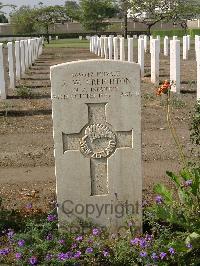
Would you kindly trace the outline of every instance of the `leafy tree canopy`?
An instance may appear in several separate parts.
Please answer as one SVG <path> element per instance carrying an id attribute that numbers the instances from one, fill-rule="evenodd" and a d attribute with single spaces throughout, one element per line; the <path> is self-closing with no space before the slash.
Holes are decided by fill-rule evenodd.
<path id="1" fill-rule="evenodd" d="M 118 10 L 116 3 L 112 0 L 81 0 L 80 3 L 80 11 L 81 9 L 80 18 L 80 22 L 81 22 L 85 29 L 90 30 L 98 31 L 103 30 L 110 24 L 104 20 L 114 17 L 117 14 Z"/>
<path id="2" fill-rule="evenodd" d="M 0 14 L 0 23 L 8 23 L 8 20 L 4 14 Z"/>

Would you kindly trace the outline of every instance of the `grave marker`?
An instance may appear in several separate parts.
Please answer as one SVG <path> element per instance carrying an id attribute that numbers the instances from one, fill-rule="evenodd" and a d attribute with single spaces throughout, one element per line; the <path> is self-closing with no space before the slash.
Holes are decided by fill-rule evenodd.
<path id="1" fill-rule="evenodd" d="M 160 40 L 156 39 L 154 39 L 152 40 L 151 55 L 151 82 L 157 85 L 159 84 L 159 62 L 160 46 Z"/>
<path id="2" fill-rule="evenodd" d="M 15 51 L 16 67 L 16 78 L 18 81 L 21 77 L 21 72 L 20 57 L 20 43 L 19 41 L 15 41 Z"/>
<path id="3" fill-rule="evenodd" d="M 8 59 L 9 75 L 9 82 L 10 80 L 9 87 L 11 89 L 15 89 L 15 68 L 14 59 L 15 61 L 14 56 L 14 49 L 13 44 L 12 42 L 8 42 L 7 44 L 8 50 Z"/>
<path id="4" fill-rule="evenodd" d="M 128 38 L 128 62 L 133 62 L 133 38 Z"/>
<path id="5" fill-rule="evenodd" d="M 125 52 L 124 41 L 124 37 L 121 37 L 120 40 L 120 59 L 121 61 L 125 61 Z"/>
<path id="6" fill-rule="evenodd" d="M 138 40 L 138 62 L 140 66 L 141 70 L 141 76 L 143 79 L 144 75 L 144 39 L 140 38 Z"/>
<path id="7" fill-rule="evenodd" d="M 5 76 L 4 63 L 5 59 L 4 61 L 3 49 L 3 45 L 4 44 L 0 43 L 0 95 L 1 99 L 5 99 L 7 98 L 7 94 L 5 80 Z"/>
<path id="8" fill-rule="evenodd" d="M 60 226 L 64 221 L 71 222 L 78 218 L 89 219 L 102 226 L 110 227 L 115 230 L 123 224 L 127 214 L 133 215 L 141 226 L 142 181 L 141 170 L 141 119 L 140 86 L 140 68 L 138 64 L 109 60 L 88 60 L 76 62 L 67 63 L 51 67 L 52 96 L 55 152 L 57 187 L 58 211 Z M 128 205 L 127 213 L 119 217 L 115 212 L 117 206 L 125 207 Z M 90 213 L 85 209 L 90 205 Z M 76 211 L 79 206 L 83 211 Z M 99 214 L 97 208 L 103 211 Z"/>
<path id="9" fill-rule="evenodd" d="M 171 91 L 178 93 L 180 93 L 180 41 L 178 40 L 171 40 L 170 43 L 170 81 L 172 84 Z"/>

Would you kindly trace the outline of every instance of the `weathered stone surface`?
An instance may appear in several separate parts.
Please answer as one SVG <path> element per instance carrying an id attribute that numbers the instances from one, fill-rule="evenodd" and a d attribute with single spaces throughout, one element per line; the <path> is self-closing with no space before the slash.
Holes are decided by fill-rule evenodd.
<path id="1" fill-rule="evenodd" d="M 124 221 L 129 213 L 138 218 L 138 222 L 141 226 L 142 177 L 141 172 L 141 130 L 140 97 L 140 65 L 126 62 L 106 60 L 88 60 L 63 64 L 51 67 L 52 94 L 55 152 L 57 186 L 58 210 L 60 223 L 73 221 L 77 218 L 90 219 L 97 224 L 117 229 Z"/>

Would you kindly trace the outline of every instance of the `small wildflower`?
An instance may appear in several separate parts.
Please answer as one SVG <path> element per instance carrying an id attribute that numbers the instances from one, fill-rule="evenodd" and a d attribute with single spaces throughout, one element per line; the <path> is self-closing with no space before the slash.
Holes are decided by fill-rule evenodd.
<path id="1" fill-rule="evenodd" d="M 25 240 L 21 239 L 23 240 L 19 240 L 18 243 L 19 248 L 20 247 L 23 247 L 25 244 Z"/>
<path id="2" fill-rule="evenodd" d="M 81 256 L 81 251 L 77 251 L 74 255 L 74 258 L 80 258 Z"/>
<path id="3" fill-rule="evenodd" d="M 92 230 L 92 234 L 95 236 L 98 236 L 100 233 L 99 229 L 95 228 Z"/>
<path id="4" fill-rule="evenodd" d="M 53 235 L 50 233 L 48 233 L 47 237 L 46 235 L 46 240 L 50 241 L 53 240 Z"/>
<path id="5" fill-rule="evenodd" d="M 192 185 L 192 180 L 188 180 L 185 182 L 185 186 L 188 187 Z"/>
<path id="6" fill-rule="evenodd" d="M 175 252 L 174 248 L 170 247 L 169 250 L 169 251 L 171 255 L 175 254 Z"/>
<path id="7" fill-rule="evenodd" d="M 45 258 L 45 259 L 49 261 L 50 260 L 54 257 L 53 256 L 52 254 L 47 254 Z"/>
<path id="8" fill-rule="evenodd" d="M 133 245 L 138 245 L 140 243 L 140 239 L 139 238 L 135 238 L 133 239 L 129 242 Z"/>
<path id="9" fill-rule="evenodd" d="M 73 249 L 75 249 L 77 246 L 76 242 L 75 244 L 74 242 L 71 247 Z"/>
<path id="10" fill-rule="evenodd" d="M 83 240 L 83 236 L 78 236 L 77 238 L 76 236 L 76 241 L 82 241 Z"/>
<path id="11" fill-rule="evenodd" d="M 140 253 L 141 258 L 142 257 L 146 257 L 147 256 L 147 252 L 143 252 L 145 251 L 141 252 Z"/>
<path id="12" fill-rule="evenodd" d="M 8 231 L 7 235 L 10 240 L 12 239 L 15 233 L 14 234 L 14 230 L 10 229 L 8 229 Z"/>
<path id="13" fill-rule="evenodd" d="M 55 215 L 50 214 L 47 216 L 47 220 L 50 222 L 52 222 L 56 220 L 57 218 L 57 216 Z"/>
<path id="14" fill-rule="evenodd" d="M 103 252 L 103 256 L 106 257 L 110 256 L 109 255 L 109 252 L 104 250 Z"/>
<path id="15" fill-rule="evenodd" d="M 140 239 L 140 247 L 145 248 L 147 245 L 146 241 L 144 239 Z"/>
<path id="16" fill-rule="evenodd" d="M 152 253 L 151 257 L 153 260 L 157 260 L 158 259 L 158 255 L 156 253 Z"/>
<path id="17" fill-rule="evenodd" d="M 161 252 L 160 255 L 161 260 L 163 260 L 166 256 L 167 254 L 165 252 Z"/>
<path id="18" fill-rule="evenodd" d="M 88 254 L 89 254 L 93 253 L 93 249 L 94 248 L 88 247 L 85 252 Z"/>
<path id="19" fill-rule="evenodd" d="M 20 260 L 22 258 L 22 254 L 20 253 L 16 253 L 15 256 L 16 260 Z"/>
<path id="20" fill-rule="evenodd" d="M 37 265 L 38 263 L 38 262 L 37 258 L 33 256 L 34 257 L 29 258 L 29 264 L 32 265 Z"/>
<path id="21" fill-rule="evenodd" d="M 64 239 L 60 239 L 58 242 L 59 244 L 64 245 L 65 244 L 65 240 Z"/>
<path id="22" fill-rule="evenodd" d="M 169 83 L 166 79 L 161 86 L 157 89 L 156 94 L 158 96 L 163 95 L 161 94 L 166 94 L 171 88 L 170 81 Z"/>
<path id="23" fill-rule="evenodd" d="M 190 249 L 192 249 L 192 245 L 193 244 L 189 243 L 185 245 L 187 246 L 186 247 Z"/>
<path id="24" fill-rule="evenodd" d="M 0 255 L 8 255 L 10 253 L 10 249 L 8 248 L 4 248 L 6 249 L 1 249 L 0 251 Z"/>
<path id="25" fill-rule="evenodd" d="M 32 210 L 33 205 L 32 207 L 32 203 L 28 203 L 26 206 L 26 209 L 30 210 L 31 208 Z"/>
<path id="26" fill-rule="evenodd" d="M 163 203 L 163 199 L 162 196 L 158 195 L 157 195 L 155 199 L 156 203 L 159 204 Z"/>

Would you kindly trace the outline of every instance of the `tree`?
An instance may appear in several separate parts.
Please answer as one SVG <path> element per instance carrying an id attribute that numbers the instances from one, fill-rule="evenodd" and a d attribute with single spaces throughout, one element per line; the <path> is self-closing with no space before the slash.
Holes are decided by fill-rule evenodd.
<path id="1" fill-rule="evenodd" d="M 41 6 L 35 10 L 35 26 L 43 33 L 47 35 L 48 38 L 49 34 L 49 27 L 57 22 L 61 22 L 62 23 L 67 20 L 69 19 L 69 18 L 66 13 L 66 9 L 62 6 L 61 6 L 55 5 L 57 6 Z M 49 38 L 46 39 L 49 40 Z"/>
<path id="2" fill-rule="evenodd" d="M 81 0 L 80 3 L 81 12 L 80 13 L 80 21 L 86 30 L 93 30 L 97 32 L 103 30 L 105 30 L 108 25 L 110 25 L 109 21 L 105 21 L 106 19 L 111 18 L 115 16 L 117 12 L 117 7 L 114 0 Z"/>
<path id="3" fill-rule="evenodd" d="M 28 34 L 33 33 L 35 32 L 35 28 L 36 18 L 35 19 L 36 9 L 34 8 L 29 7 L 31 6 L 21 6 L 21 7 L 10 14 L 11 21 L 14 25 L 15 24 L 16 33 L 23 34 Z"/>
<path id="4" fill-rule="evenodd" d="M 0 14 L 0 23 L 8 23 L 8 20 L 4 14 Z"/>
<path id="5" fill-rule="evenodd" d="M 184 17 L 188 19 L 190 17 L 191 19 L 194 15 L 193 11 L 198 9 L 197 6 L 199 6 L 199 0 L 147 0 L 143 1 L 139 0 L 130 0 L 131 5 L 132 17 L 135 22 L 139 22 L 144 24 L 146 25 L 148 30 L 148 34 L 150 35 L 151 29 L 155 24 L 161 21 L 170 22 L 168 21 L 174 22 L 181 21 Z"/>
<path id="6" fill-rule="evenodd" d="M 74 21 L 72 20 L 76 20 L 78 21 L 80 17 L 80 8 L 79 4 L 75 1 L 71 1 L 69 0 L 65 2 L 65 5 L 66 13 L 71 20 Z"/>
<path id="7" fill-rule="evenodd" d="M 128 23 L 128 11 L 131 7 L 130 1 L 128 0 L 119 0 L 119 15 L 122 19 L 123 17 L 124 23 L 124 36 L 127 40 Z"/>

